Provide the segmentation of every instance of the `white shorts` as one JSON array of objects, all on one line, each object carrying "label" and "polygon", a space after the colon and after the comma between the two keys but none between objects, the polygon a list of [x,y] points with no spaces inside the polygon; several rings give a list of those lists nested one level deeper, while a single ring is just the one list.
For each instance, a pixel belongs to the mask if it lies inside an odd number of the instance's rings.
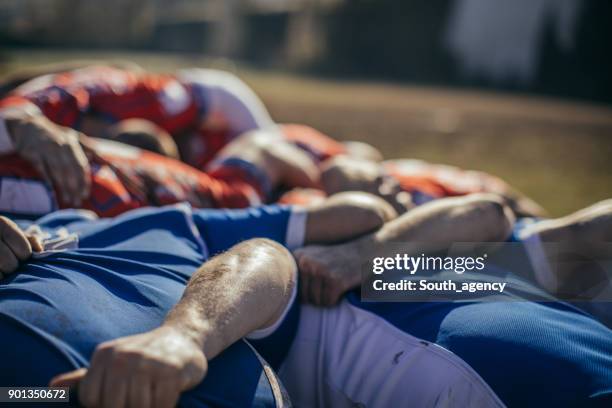
[{"label": "white shorts", "polygon": [[319,308],[302,304],[298,332],[287,357],[278,373],[296,407],[396,407],[400,406],[427,407],[498,407],[505,406],[492,390],[470,366],[453,353],[435,344],[420,340],[398,329],[374,314],[356,307],[345,300],[335,308]]}]

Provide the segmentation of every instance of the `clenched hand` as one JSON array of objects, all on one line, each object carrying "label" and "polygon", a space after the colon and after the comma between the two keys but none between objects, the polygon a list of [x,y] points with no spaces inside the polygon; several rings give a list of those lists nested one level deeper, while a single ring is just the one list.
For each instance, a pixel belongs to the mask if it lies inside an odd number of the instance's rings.
[{"label": "clenched hand", "polygon": [[72,129],[63,127],[55,124],[43,116],[35,116],[10,122],[10,132],[16,152],[34,166],[41,176],[45,177],[50,184],[54,185],[61,196],[62,202],[74,206],[80,205],[83,199],[89,196],[91,179],[90,168],[87,158],[79,142],[79,133]]},{"label": "clenched hand", "polygon": [[200,345],[195,341],[177,329],[169,326],[162,326],[149,332],[122,338],[100,344],[94,352],[89,369],[81,369],[60,375],[51,380],[50,386],[59,387],[72,387],[78,385],[79,402],[86,407],[175,407],[181,392],[197,385],[204,377],[207,371],[207,361]]},{"label": "clenched hand", "polygon": [[[359,265],[355,266],[348,265],[343,260],[347,258],[339,253],[344,245],[326,246],[315,245],[297,249],[294,254],[300,273],[300,282],[301,298],[303,302],[318,306],[329,307],[336,305],[343,294],[349,290],[359,286],[361,277],[361,271]],[[345,254],[354,258],[356,254]]]},{"label": "clenched hand", "polygon": [[32,251],[42,251],[42,246],[38,238],[30,235],[26,235],[16,224],[7,218],[0,216],[0,279],[9,274],[13,273],[18,267],[20,261],[24,261],[30,258]]}]

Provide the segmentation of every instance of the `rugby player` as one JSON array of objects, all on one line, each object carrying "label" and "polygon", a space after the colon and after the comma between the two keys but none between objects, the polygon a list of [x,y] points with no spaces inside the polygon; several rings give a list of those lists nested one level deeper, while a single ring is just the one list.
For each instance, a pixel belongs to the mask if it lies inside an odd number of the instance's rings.
[{"label": "rugby player", "polygon": [[[71,196],[72,206],[80,205],[81,200],[89,195],[90,181],[90,165],[79,142],[80,135],[65,128],[78,130],[90,136],[108,137],[109,132],[128,134],[126,141],[133,140],[135,131],[123,128],[118,130],[112,126],[124,119],[144,118],[161,130],[155,136],[168,133],[177,141],[186,162],[202,170],[217,152],[237,136],[248,130],[265,128],[272,124],[262,104],[247,86],[230,74],[218,71],[184,71],[179,76],[155,74],[109,66],[90,66],[84,68],[37,77],[19,86],[0,101],[0,115],[8,127],[0,143],[0,153],[16,152],[36,169],[40,176],[47,175],[64,199]],[[167,154],[173,148],[163,148],[169,142],[167,137],[159,144],[161,152]],[[291,162],[294,169],[304,162],[309,165],[309,160],[305,157]],[[135,138],[142,140],[143,131]]]},{"label": "rugby player", "polygon": [[[0,103],[0,112],[28,111],[33,116],[44,115],[53,122],[80,130],[89,135],[110,138],[152,150],[158,153],[176,158],[180,149],[181,160],[203,170],[221,149],[245,131],[259,129],[274,138],[279,135],[307,153],[312,160],[311,164],[304,156],[298,162],[304,172],[313,175],[315,164],[320,164],[329,158],[342,155],[376,162],[382,160],[382,155],[372,146],[358,142],[338,142],[312,128],[301,125],[275,125],[261,102],[249,87],[233,75],[223,71],[195,69],[179,71],[176,75],[153,74],[144,71],[113,66],[97,66],[62,71],[55,68],[51,73],[24,82]],[[539,206],[516,192],[501,180],[483,173],[465,172],[446,166],[435,166],[413,161],[392,162],[384,164],[384,173],[407,194],[396,194],[392,183],[387,182],[383,192],[375,191],[400,211],[433,198],[479,192],[491,192],[505,195],[513,208],[533,216],[544,214]],[[87,196],[89,187],[88,168],[77,143],[71,142],[58,157],[66,157],[64,169],[56,164],[54,146],[45,146],[36,156],[24,147],[17,150],[39,169],[43,166],[57,184],[56,189],[78,201],[80,194]],[[317,198],[321,193],[309,194],[302,191],[281,198],[286,203],[303,203]],[[70,142],[70,135],[61,137]],[[66,177],[66,167],[72,176]],[[38,143],[50,138],[41,137]]]},{"label": "rugby player", "polygon": [[491,193],[502,197],[518,217],[543,217],[546,213],[538,204],[513,188],[498,177],[479,171],[464,170],[453,166],[429,163],[421,160],[411,159],[396,159],[379,162],[347,155],[332,155],[320,165],[321,179],[321,190],[305,189],[295,189],[288,192],[279,199],[282,203],[306,203],[315,202],[322,197],[344,191],[364,191],[380,196],[389,202],[400,213],[419,205],[439,198],[461,196],[476,193]]},{"label": "rugby player", "polygon": [[[331,309],[302,304],[300,324],[293,345],[279,373],[296,404],[302,406],[348,406],[352,403],[367,406],[397,406],[397,400],[416,406],[492,406],[500,401],[509,406],[607,406],[612,400],[612,331],[598,317],[549,295],[537,286],[525,283],[509,287],[491,302],[484,294],[464,301],[390,303],[362,301],[358,290],[351,290],[343,296],[337,295],[360,284],[363,262],[397,251],[397,243],[424,243],[423,252],[435,251],[453,242],[463,242],[478,239],[502,241],[513,235],[527,244],[555,242],[567,249],[599,251],[603,247],[609,263],[609,244],[612,240],[612,203],[608,200],[563,218],[512,227],[512,214],[500,200],[473,201],[477,196],[441,200],[421,206],[388,223],[380,230],[357,240],[336,245],[308,247],[294,251],[299,266],[301,298],[325,305],[339,303]],[[453,383],[448,366],[467,368],[467,373],[477,373],[499,399],[461,399],[462,391],[435,387],[442,382]],[[535,267],[536,281],[549,292],[564,290],[581,282],[574,274],[586,273],[584,263],[577,263],[582,270],[573,270],[574,277],[561,268],[554,275]],[[604,302],[604,306],[610,326],[610,303]],[[368,378],[361,377],[360,367],[367,367]],[[535,295],[544,302],[532,302],[528,294]],[[547,285],[551,278],[557,282],[553,287]],[[440,274],[439,281],[444,281],[449,275]],[[540,254],[539,262],[550,254]],[[513,270],[519,276],[525,271]],[[435,394],[437,399],[426,399]]]},{"label": "rugby player", "polygon": [[[78,381],[83,400],[114,406],[115,400],[143,393],[163,399],[150,385],[164,378],[162,372],[189,372],[197,352],[190,346],[176,358],[160,351],[174,335],[185,337],[165,327],[179,321],[179,327],[204,343],[204,357],[209,326],[201,323],[202,316],[214,326],[217,294],[240,277],[235,265],[249,269],[248,255],[257,254],[271,243],[247,243],[246,260],[232,250],[202,267],[197,274],[228,278],[220,287],[206,286],[208,279],[191,279],[180,302],[182,287],[207,256],[242,241],[256,236],[269,238],[291,247],[314,241],[328,242],[362,232],[360,217],[373,217],[372,227],[383,224],[382,207],[373,213],[359,209],[358,217],[346,208],[335,212],[324,206],[301,214],[290,208],[268,207],[238,211],[203,210],[193,211],[176,207],[136,210],[114,219],[92,220],[77,212],[60,212],[36,221],[39,229],[51,235],[41,243],[57,250],[41,258],[27,261],[3,282],[2,312],[13,321],[25,322],[28,330],[5,329],[5,340],[11,342],[15,330],[22,345],[31,336],[45,335],[41,346],[27,351],[47,377],[86,365],[93,354],[88,371],[80,369],[55,378],[53,385],[71,385]],[[461,406],[541,406],[544,402],[562,406],[592,406],[609,402],[612,384],[610,330],[591,317],[551,297],[549,305],[524,302],[363,303],[353,291],[332,309],[298,304],[285,280],[276,293],[288,306],[272,316],[283,317],[252,337],[255,347],[279,372],[297,406],[395,406],[399,404]],[[431,249],[447,247],[455,241],[501,241],[512,231],[512,214],[502,202],[487,195],[438,200],[387,223],[380,231],[353,242],[364,255],[376,250],[387,240],[401,239],[431,243]],[[317,289],[313,278],[342,265],[354,275],[357,252],[345,252],[332,245],[325,254],[320,246],[296,251],[300,272],[310,276],[301,292],[323,293],[323,287]],[[10,368],[2,374],[27,377],[34,365],[23,366],[24,352],[12,350],[5,360]],[[248,311],[234,305],[228,319],[250,319],[256,308],[248,301]],[[36,355],[36,351],[60,356],[61,365],[51,367],[41,366],[39,361],[58,361]],[[244,331],[232,331],[224,345],[258,327],[249,325]],[[230,299],[256,296],[247,285]],[[170,380],[166,391],[175,396],[184,387]],[[15,258],[25,259],[29,253],[8,246]],[[253,273],[259,282],[271,282],[272,276]],[[333,237],[337,226],[354,229]],[[191,377],[193,386],[203,373],[201,369]],[[48,348],[70,347],[59,354]],[[118,390],[111,396],[102,395],[106,389]],[[287,261],[281,249],[272,252]],[[196,283],[205,295],[196,296]],[[275,263],[258,260],[276,270]],[[19,235],[14,228],[4,237]],[[183,403],[192,405],[188,392]],[[164,370],[146,370],[151,364]],[[318,233],[309,228],[319,223]],[[265,292],[265,285],[252,290]],[[178,305],[163,319],[176,301]],[[209,394],[200,394],[206,402]],[[80,238],[76,246],[74,233]]]},{"label": "rugby player", "polygon": [[[40,116],[24,117],[22,110],[0,122],[0,151],[7,153],[0,164],[0,176],[3,186],[0,199],[0,211],[25,216],[39,216],[58,208],[80,207],[92,210],[102,216],[113,216],[128,210],[148,205],[162,205],[185,201],[196,207],[244,207],[270,201],[275,188],[281,186],[315,186],[319,171],[305,152],[312,153],[315,145],[332,140],[309,128],[294,125],[287,128],[301,137],[307,136],[311,143],[309,149],[297,149],[307,145],[302,140],[294,146],[281,140],[271,139],[265,131],[249,132],[237,138],[219,152],[206,174],[176,160],[134,147],[79,135]],[[437,198],[483,191],[495,192],[505,196],[516,213],[537,213],[527,200],[512,196],[510,188],[499,179],[478,172],[464,172],[447,166],[415,165],[416,161],[387,162],[388,177],[379,164],[343,156],[324,162],[322,175],[323,186],[329,195],[339,191],[361,190],[381,195],[401,213],[413,205]],[[78,184],[78,177],[74,177],[70,153],[75,146],[84,151],[83,163],[91,170],[90,188]],[[322,197],[322,192],[311,190],[291,191],[280,198],[281,203],[306,204]],[[78,195],[69,195],[63,186],[69,185]],[[54,165],[61,169],[61,173],[50,171]]]},{"label": "rugby player", "polygon": [[[271,395],[260,363],[245,344],[230,345],[251,332],[252,338],[263,337],[276,328],[275,322],[289,313],[287,306],[296,293],[296,268],[292,257],[279,243],[289,248],[308,243],[342,240],[377,228],[394,215],[393,211],[379,198],[363,195],[351,195],[332,199],[324,205],[303,210],[274,206],[243,210],[193,210],[187,205],[134,210],[116,218],[98,219],[93,213],[82,210],[66,210],[55,212],[32,223],[23,221],[16,224],[4,217],[0,218],[0,265],[3,275],[0,285],[0,319],[3,369],[0,373],[0,384],[16,386],[44,386],[56,375],[92,364],[89,371],[81,370],[53,381],[58,384],[84,377],[79,386],[79,400],[87,406],[174,406],[181,391],[192,389],[181,397],[180,406],[270,406]],[[208,362],[228,347],[229,351],[210,363],[210,375],[202,382]]]},{"label": "rugby player", "polygon": [[[162,205],[186,201],[198,208],[240,208],[267,202],[272,190],[280,184],[311,186],[315,184],[316,169],[305,154],[295,147],[282,141],[272,141],[265,135],[257,133],[245,134],[228,145],[225,153],[220,153],[208,172],[203,172],[176,160],[125,144],[78,135],[43,118],[0,120],[0,152],[5,152],[0,163],[0,212],[24,216],[40,216],[59,208],[79,207],[91,210],[102,216],[113,216],[132,209],[150,205]],[[74,146],[83,152],[82,163],[88,169],[87,188],[73,172],[71,153]],[[53,165],[61,172],[50,171]]]}]

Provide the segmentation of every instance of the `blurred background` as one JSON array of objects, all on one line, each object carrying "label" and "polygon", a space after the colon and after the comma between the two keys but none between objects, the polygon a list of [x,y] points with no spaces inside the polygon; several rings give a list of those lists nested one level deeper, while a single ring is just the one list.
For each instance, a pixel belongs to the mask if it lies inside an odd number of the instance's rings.
[{"label": "blurred background", "polygon": [[0,78],[39,64],[77,60],[131,60],[150,70],[168,71],[187,66],[210,66],[234,71],[258,92],[277,121],[306,123],[338,139],[364,140],[379,147],[387,157],[417,158],[491,172],[502,177],[538,201],[554,215],[560,215],[612,195],[612,2],[603,0],[133,0],[0,0]]}]

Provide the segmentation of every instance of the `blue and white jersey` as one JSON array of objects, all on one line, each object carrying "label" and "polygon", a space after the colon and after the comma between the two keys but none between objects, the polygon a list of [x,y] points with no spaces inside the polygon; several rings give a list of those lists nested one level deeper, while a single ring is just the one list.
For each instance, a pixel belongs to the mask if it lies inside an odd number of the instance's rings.
[{"label": "blue and white jersey", "polygon": [[[112,219],[94,219],[86,212],[69,210],[57,212],[39,219],[35,224],[47,235],[45,252],[22,264],[17,272],[0,281],[0,358],[3,368],[0,372],[0,383],[4,386],[46,386],[53,376],[87,365],[96,346],[101,342],[150,330],[160,325],[167,313],[179,300],[190,277],[207,258],[249,238],[265,237],[286,245],[304,235],[302,230],[295,234],[295,212],[289,207],[270,206],[243,210],[192,210],[187,205],[137,210]],[[256,355],[245,342],[239,341],[211,362],[208,374],[202,383],[182,396],[180,404],[187,407],[218,406],[273,406],[274,398],[262,366]],[[32,227],[30,222],[20,222],[22,228]]]},{"label": "blue and white jersey", "polygon": [[[495,301],[476,298],[472,301],[422,302],[363,302],[358,290],[345,295],[347,314],[361,315],[366,312],[390,324],[408,337],[420,340],[425,347],[432,345],[440,346],[454,355],[478,374],[491,388],[503,403],[509,406],[529,407],[556,406],[612,406],[612,330],[584,311],[568,303],[560,301],[527,281],[511,273],[505,278],[511,282],[504,292],[495,296]],[[517,223],[512,241],[525,243],[525,267],[538,271],[545,260],[544,255],[534,256],[534,239],[520,234],[527,222]],[[489,265],[479,274],[464,275],[464,279],[485,282],[500,271],[496,265]],[[421,373],[432,370],[439,365],[433,354],[421,361]],[[452,273],[441,273],[429,279],[442,282],[453,277]],[[541,302],[527,301],[535,298],[546,300]]]},{"label": "blue and white jersey", "polygon": [[475,371],[507,406],[528,407],[555,406],[608,406],[612,400],[612,331],[592,317],[573,306],[559,301],[540,303],[518,300],[510,290],[506,301],[446,302],[410,302],[404,303],[362,302],[358,292],[351,292],[346,297],[350,307],[373,314],[408,335],[422,341],[423,345],[434,344],[442,347],[455,355]]}]

